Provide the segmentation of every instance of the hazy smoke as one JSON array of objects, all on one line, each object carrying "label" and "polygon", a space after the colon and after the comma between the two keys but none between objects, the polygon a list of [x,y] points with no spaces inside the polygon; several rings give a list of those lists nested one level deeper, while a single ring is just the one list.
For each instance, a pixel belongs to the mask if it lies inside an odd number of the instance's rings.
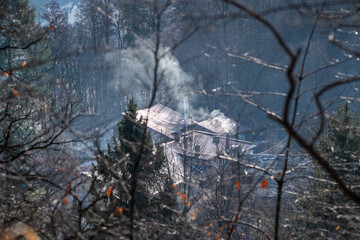
[{"label": "hazy smoke", "polygon": [[209,111],[206,109],[202,108],[198,108],[197,110],[193,109],[192,112],[193,113],[192,118],[197,121],[201,121],[206,120],[212,118],[218,117],[225,118],[225,117],[224,113],[219,110],[213,110],[210,114]]},{"label": "hazy smoke", "polygon": [[[154,73],[155,61],[153,51],[149,48],[138,43],[134,48],[129,48],[125,50],[108,53],[106,57],[107,64],[110,64],[114,80],[110,83],[109,88],[114,88],[123,96],[126,102],[130,97],[134,97],[140,108],[147,107],[151,97],[151,94],[154,89]],[[160,47],[159,55],[160,56],[158,71],[157,70],[158,78],[157,96],[155,103],[159,102],[165,105],[173,104],[177,106],[177,111],[188,116],[185,117],[199,121],[223,114],[218,109],[210,113],[206,108],[194,108],[194,104],[196,100],[196,95],[194,95],[195,81],[193,77],[183,71],[177,59],[171,53],[169,47]]]},{"label": "hazy smoke", "polygon": [[218,110],[213,110],[209,115],[210,118],[221,117],[225,117],[224,112],[223,114],[220,110],[216,109]]},{"label": "hazy smoke", "polygon": [[[110,84],[110,88],[115,88],[126,98],[133,96],[140,107],[146,107],[150,100],[152,91],[154,90],[154,73],[155,61],[153,51],[144,45],[137,44],[136,47],[127,49],[122,51],[112,52],[107,54],[106,59],[107,63],[111,66],[113,76],[113,80]],[[203,109],[199,109],[193,110],[192,103],[195,99],[193,93],[194,78],[183,71],[178,61],[171,53],[169,47],[161,47],[158,55],[160,56],[158,71],[157,72],[158,78],[157,97],[155,103],[159,102],[167,105],[170,103],[177,106],[177,111],[184,113],[184,104],[187,104],[187,112],[189,116],[196,119],[202,118],[209,113]]]}]

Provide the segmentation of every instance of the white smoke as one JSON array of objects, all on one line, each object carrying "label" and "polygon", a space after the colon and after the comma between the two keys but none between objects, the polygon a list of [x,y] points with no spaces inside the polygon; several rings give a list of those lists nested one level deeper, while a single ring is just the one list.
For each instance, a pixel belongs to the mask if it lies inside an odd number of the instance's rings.
[{"label": "white smoke", "polygon": [[[140,44],[136,44],[134,48],[129,48],[125,50],[108,53],[106,57],[107,64],[110,64],[114,80],[110,83],[109,88],[115,88],[122,96],[134,97],[140,108],[147,107],[149,102],[151,93],[154,89],[154,72],[155,64],[154,53],[150,48]],[[187,73],[183,71],[177,58],[171,54],[170,48],[166,47],[160,47],[159,55],[160,59],[157,73],[158,77],[157,98],[155,103],[160,102],[165,105],[169,105],[169,103],[175,103],[177,107],[177,111],[184,114],[186,123],[191,119],[198,121],[216,117],[225,117],[223,113],[219,110],[215,110],[210,113],[207,109],[202,107],[198,108],[193,107],[197,96],[193,94],[194,92],[195,79]]]},{"label": "white smoke", "polygon": [[224,113],[222,112],[218,109],[214,110],[209,114],[210,119],[211,118],[220,117],[225,117]]},{"label": "white smoke", "polygon": [[188,98],[186,97],[185,96],[183,100],[184,116],[184,122],[186,127],[186,131],[187,131],[188,123]]},{"label": "white smoke", "polygon": [[[154,52],[147,46],[140,44],[136,44],[135,47],[120,51],[108,53],[106,57],[106,61],[111,67],[113,75],[113,80],[110,84],[109,88],[115,88],[118,92],[124,96],[130,96],[135,98],[140,107],[146,107],[150,100],[151,94],[154,89],[154,73],[155,63]],[[166,105],[172,103],[177,105],[177,111],[183,113],[186,111],[189,117],[196,119],[203,118],[204,115],[209,115],[205,109],[194,109],[192,106],[192,101],[195,101],[193,85],[195,81],[193,77],[183,71],[178,60],[171,53],[170,48],[166,47],[160,47],[158,56],[160,56],[157,74],[158,78],[157,94],[157,98],[155,102],[160,102]]]},{"label": "white smoke", "polygon": [[192,116],[194,120],[201,121],[216,118],[222,119],[226,119],[226,118],[225,114],[218,109],[211,111],[210,114],[208,110],[203,108],[198,108],[200,109],[195,109],[197,110],[192,112],[194,112],[194,116]]}]

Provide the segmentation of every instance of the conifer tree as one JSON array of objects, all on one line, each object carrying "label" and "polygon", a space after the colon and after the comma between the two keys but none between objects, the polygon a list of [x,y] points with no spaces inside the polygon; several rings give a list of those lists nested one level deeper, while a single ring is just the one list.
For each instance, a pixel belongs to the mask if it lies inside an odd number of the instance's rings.
[{"label": "conifer tree", "polygon": [[321,152],[327,156],[331,165],[336,168],[343,179],[348,179],[351,175],[352,181],[355,178],[359,178],[359,166],[358,168],[360,152],[360,140],[359,123],[357,114],[351,111],[348,103],[346,103],[337,107],[337,113],[331,115],[327,128],[327,132],[321,136],[318,147],[320,152]]},{"label": "conifer tree", "polygon": [[[28,0],[14,0],[12,1],[5,1],[1,4],[0,11],[0,27],[1,31],[0,42],[0,68],[1,72],[7,72],[13,82],[17,79],[27,83],[34,83],[34,80],[38,82],[42,75],[42,71],[44,67],[37,63],[49,56],[49,49],[40,43],[44,36],[44,31],[35,24],[35,9],[29,6]],[[31,68],[24,66],[32,64]]]},{"label": "conifer tree", "polygon": [[[135,222],[136,235],[135,239],[203,239],[202,233],[196,230],[187,222],[186,217],[181,214],[177,209],[177,200],[176,187],[171,179],[169,171],[167,167],[167,160],[163,150],[160,146],[154,147],[152,141],[150,133],[148,131],[143,139],[144,126],[143,119],[137,117],[137,106],[132,98],[128,104],[123,118],[118,125],[118,136],[113,138],[113,144],[108,146],[107,153],[102,154],[102,161],[99,162],[94,172],[95,186],[90,192],[95,198],[104,200],[100,207],[92,210],[88,217],[88,221],[93,229],[100,229],[106,226],[112,226],[116,229],[117,234],[122,235],[122,229],[129,227],[130,221],[130,206],[129,191],[132,183],[133,163],[139,156],[137,155],[141,145],[144,144],[144,150],[140,160],[140,164],[137,170],[137,185],[135,195]],[[112,194],[108,194],[110,188]],[[119,212],[119,207],[121,210],[121,215]]]},{"label": "conifer tree", "polygon": [[[340,237],[339,239],[349,239],[349,233],[356,231],[354,227],[355,222],[358,222],[352,214],[354,206],[346,201],[341,191],[333,184],[331,184],[331,179],[319,168],[315,166],[315,174],[316,180],[311,184],[312,192],[308,199],[300,204],[306,212],[306,235],[310,238],[331,238],[335,236]],[[358,117],[350,108],[349,103],[338,106],[335,114],[331,114],[326,131],[320,138],[317,148],[320,153],[327,159],[329,164],[334,168],[345,183],[356,191],[356,187],[359,183],[359,157],[360,137]],[[342,234],[339,234],[337,230],[342,228]]]},{"label": "conifer tree", "polygon": [[[135,194],[135,199],[136,209],[146,216],[152,218],[155,216],[157,220],[168,218],[172,211],[167,211],[172,208],[176,209],[176,195],[171,187],[173,183],[170,178],[170,174],[166,170],[166,158],[161,147],[154,147],[152,141],[150,132],[146,132],[146,135],[143,141],[143,135],[145,126],[142,119],[138,119],[136,114],[137,106],[132,98],[128,104],[123,118],[118,125],[118,137],[113,139],[113,146],[108,145],[108,152],[103,155],[103,161],[100,161],[96,169],[101,176],[101,180],[98,181],[98,190],[105,192],[110,187],[114,187],[114,195],[106,204],[106,212],[111,213],[119,206],[124,207],[124,215],[129,209],[129,198],[127,190],[131,189],[133,182],[134,161],[139,157],[138,155],[141,145],[144,144],[144,149],[141,155],[140,164],[137,170],[137,186]],[[113,173],[109,172],[109,168],[120,175],[124,184],[119,184],[119,179],[115,179]],[[127,189],[123,189],[126,185]]]}]

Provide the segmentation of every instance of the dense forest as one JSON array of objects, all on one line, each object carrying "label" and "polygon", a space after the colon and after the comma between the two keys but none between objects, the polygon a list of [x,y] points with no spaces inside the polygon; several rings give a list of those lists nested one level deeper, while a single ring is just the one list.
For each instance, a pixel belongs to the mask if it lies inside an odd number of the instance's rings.
[{"label": "dense forest", "polygon": [[360,184],[359,73],[359,1],[349,0],[129,0],[0,0],[0,239],[14,240],[23,237],[28,240],[47,239],[325,239],[360,239]]}]

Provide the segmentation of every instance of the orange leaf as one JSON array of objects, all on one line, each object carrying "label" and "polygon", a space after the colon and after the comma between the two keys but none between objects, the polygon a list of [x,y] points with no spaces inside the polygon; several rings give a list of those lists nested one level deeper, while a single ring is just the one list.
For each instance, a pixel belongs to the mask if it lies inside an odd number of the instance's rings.
[{"label": "orange leaf", "polygon": [[63,201],[63,202],[65,205],[66,207],[68,205],[68,201],[64,196]]},{"label": "orange leaf", "polygon": [[236,189],[239,190],[240,190],[241,185],[239,181],[236,181]]},{"label": "orange leaf", "polygon": [[196,220],[196,216],[194,216],[190,219],[195,220]]},{"label": "orange leaf", "polygon": [[339,230],[341,228],[338,226],[337,225],[336,230]]},{"label": "orange leaf", "polygon": [[5,76],[9,77],[7,76],[11,75],[7,72],[5,72]]},{"label": "orange leaf", "polygon": [[67,184],[66,195],[69,194],[71,188],[71,184],[69,181]]},{"label": "orange leaf", "polygon": [[221,217],[223,220],[225,218],[223,214]]},{"label": "orange leaf", "polygon": [[123,208],[122,207],[118,207],[118,211],[121,216],[123,213]]},{"label": "orange leaf", "polygon": [[13,95],[15,98],[19,98],[19,94],[17,90],[15,89],[12,90]]},{"label": "orange leaf", "polygon": [[267,180],[263,180],[262,183],[262,188],[265,189],[268,185],[268,181]]},{"label": "orange leaf", "polygon": [[53,31],[54,29],[54,27],[52,25],[50,28],[50,31]]},{"label": "orange leaf", "polygon": [[109,197],[111,196],[113,191],[113,187],[109,187],[107,191],[106,196]]},{"label": "orange leaf", "polygon": [[182,194],[182,200],[185,205],[186,202],[186,194]]},{"label": "orange leaf", "polygon": [[242,233],[241,236],[246,236],[246,234],[244,233]]},{"label": "orange leaf", "polygon": [[22,67],[25,67],[27,63],[25,60],[22,64]]},{"label": "orange leaf", "polygon": [[172,188],[176,190],[177,190],[177,186],[174,184],[170,186],[172,187]]}]

